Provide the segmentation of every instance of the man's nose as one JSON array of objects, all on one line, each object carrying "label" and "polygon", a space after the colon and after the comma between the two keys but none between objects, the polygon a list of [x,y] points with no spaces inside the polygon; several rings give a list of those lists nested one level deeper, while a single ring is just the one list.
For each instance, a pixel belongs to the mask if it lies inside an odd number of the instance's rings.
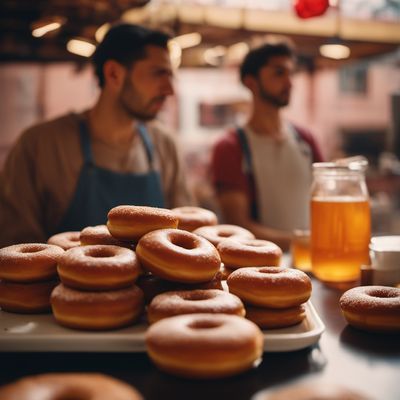
[{"label": "man's nose", "polygon": [[172,78],[167,78],[163,86],[163,95],[167,96],[172,95],[173,95],[175,91],[174,88],[172,80]]}]

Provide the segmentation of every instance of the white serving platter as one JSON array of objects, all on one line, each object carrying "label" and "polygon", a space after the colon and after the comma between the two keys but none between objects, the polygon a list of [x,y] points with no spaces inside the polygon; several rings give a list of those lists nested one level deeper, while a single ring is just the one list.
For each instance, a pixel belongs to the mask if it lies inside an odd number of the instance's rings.
[{"label": "white serving platter", "polygon": [[[103,332],[93,332],[73,330],[58,325],[51,314],[41,315],[27,315],[8,313],[0,310],[0,352],[108,352],[145,352],[145,333],[148,326],[144,323],[118,330]],[[305,348],[317,343],[325,327],[310,301],[306,302],[306,318],[299,324],[287,328],[264,331],[264,352],[287,352]]]}]

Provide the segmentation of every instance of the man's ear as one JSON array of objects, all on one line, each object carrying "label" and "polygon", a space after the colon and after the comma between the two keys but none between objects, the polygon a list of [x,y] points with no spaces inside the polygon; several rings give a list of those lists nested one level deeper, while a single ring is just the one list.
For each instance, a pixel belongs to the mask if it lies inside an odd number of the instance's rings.
[{"label": "man's ear", "polygon": [[256,78],[254,76],[250,75],[246,75],[243,79],[243,83],[245,87],[246,87],[252,92],[254,92],[255,91],[258,84],[258,82]]},{"label": "man's ear", "polygon": [[119,90],[122,86],[125,80],[126,75],[127,71],[125,67],[117,61],[113,60],[107,60],[103,66],[103,70],[105,86],[115,90]]}]

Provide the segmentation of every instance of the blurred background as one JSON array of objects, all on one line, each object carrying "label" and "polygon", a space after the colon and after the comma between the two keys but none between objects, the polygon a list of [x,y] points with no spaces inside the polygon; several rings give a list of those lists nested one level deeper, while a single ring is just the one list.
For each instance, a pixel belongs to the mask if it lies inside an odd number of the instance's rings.
[{"label": "blurred background", "polygon": [[248,110],[249,94],[239,82],[237,67],[249,48],[275,36],[285,35],[295,43],[299,58],[290,106],[284,110],[290,120],[310,129],[319,143],[327,160],[359,154],[366,156],[371,164],[366,178],[371,196],[373,229],[374,233],[400,233],[400,0],[330,0],[327,7],[321,7],[325,1],[313,0],[36,0],[2,0],[0,7],[0,122],[0,170],[10,148],[23,129],[34,123],[71,111],[80,111],[94,104],[98,89],[88,60],[97,42],[101,41],[110,23],[121,20],[167,30],[175,37],[170,46],[173,63],[176,69],[175,87],[176,95],[169,100],[160,117],[179,137],[187,166],[190,181],[200,205],[216,210],[216,204],[209,181],[208,164],[212,144],[216,137],[234,124],[243,120]]}]

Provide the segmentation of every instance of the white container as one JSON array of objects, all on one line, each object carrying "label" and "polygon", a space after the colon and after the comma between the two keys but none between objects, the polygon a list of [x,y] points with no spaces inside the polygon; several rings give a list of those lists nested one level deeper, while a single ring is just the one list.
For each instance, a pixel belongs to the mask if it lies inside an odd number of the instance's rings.
[{"label": "white container", "polygon": [[371,263],[374,269],[381,270],[400,270],[400,236],[392,235],[394,236],[379,236],[371,238],[371,241],[369,246],[370,252]]}]

